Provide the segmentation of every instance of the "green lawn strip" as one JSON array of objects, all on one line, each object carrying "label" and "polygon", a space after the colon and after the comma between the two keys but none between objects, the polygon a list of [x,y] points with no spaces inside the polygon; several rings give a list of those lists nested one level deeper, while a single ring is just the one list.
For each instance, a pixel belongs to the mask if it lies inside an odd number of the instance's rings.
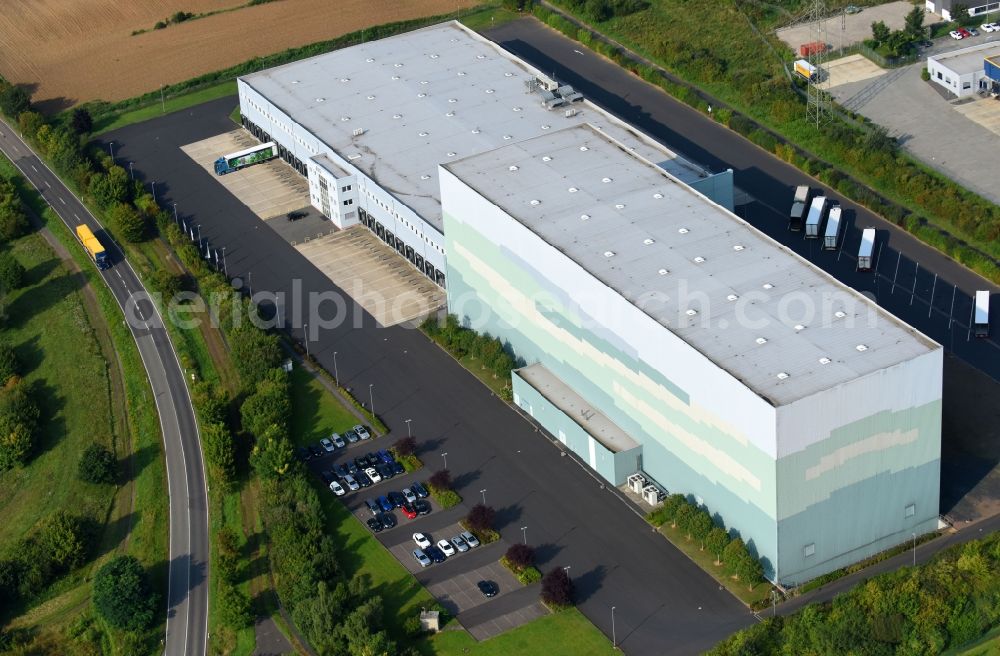
[{"label": "green lawn strip", "polygon": [[769,593],[771,586],[765,583],[755,585],[751,591],[745,583],[731,578],[723,565],[715,565],[716,554],[701,550],[699,541],[693,539],[689,540],[683,535],[681,529],[673,529],[668,521],[658,531],[673,545],[681,551],[734,595],[747,605],[760,604],[770,599]]},{"label": "green lawn strip", "polygon": [[237,85],[235,80],[227,80],[213,85],[175,95],[165,96],[163,103],[157,103],[109,116],[107,120],[99,120],[95,123],[93,136],[98,136],[103,133],[181,110],[223,97],[237,94]]},{"label": "green lawn strip", "polygon": [[458,19],[460,23],[473,30],[480,31],[494,28],[522,16],[523,14],[507,9],[497,4],[489,4],[477,8],[467,13],[460,15]]},{"label": "green lawn strip", "polygon": [[234,123],[238,125],[242,125],[241,122],[241,114],[239,105],[237,105],[232,111],[229,115],[229,117]]},{"label": "green lawn strip", "polygon": [[291,441],[296,445],[317,444],[321,438],[327,437],[334,432],[342,433],[357,424],[357,418],[331,395],[321,382],[297,362],[289,376],[292,413],[290,425]]},{"label": "green lawn strip", "polygon": [[[162,529],[168,523],[168,501],[159,420],[146,372],[133,337],[122,319],[122,313],[115,299],[74,237],[55,213],[34,190],[22,181],[19,186],[26,204],[67,249],[91,285],[108,325],[114,347],[122,366],[129,424],[133,451],[136,455],[135,504],[131,518],[132,529],[127,550],[150,568],[155,588],[165,603],[168,565],[167,532]],[[144,636],[146,645],[156,644],[162,635],[163,615]],[[17,171],[4,157],[0,159],[5,176]],[[61,487],[75,479],[75,458],[73,475],[61,478],[58,486],[50,486],[50,490]],[[91,429],[89,441],[100,439],[101,435]],[[71,371],[76,367],[75,360],[66,371]],[[70,355],[75,351],[61,346]],[[117,636],[113,636],[113,642],[118,643]]]},{"label": "green lawn strip", "polygon": [[577,609],[571,608],[536,619],[529,623],[503,633],[486,641],[478,642],[465,631],[446,631],[420,641],[416,645],[421,654],[439,656],[497,656],[543,654],[547,656],[596,656],[620,653],[613,648],[609,640]]},{"label": "green lawn strip", "polygon": [[997,656],[1000,652],[1000,625],[992,629],[978,639],[969,644],[944,652],[943,656]]},{"label": "green lawn strip", "polygon": [[[210,593],[209,625],[211,634],[209,650],[213,653],[223,653],[233,656],[250,656],[256,647],[254,626],[247,627],[234,631],[223,623],[219,616],[218,597],[219,579],[214,566],[217,555],[215,548],[211,550],[213,565],[210,569],[209,585]],[[240,549],[245,553],[247,546],[247,541],[243,529],[239,490],[224,493],[210,492],[210,526],[212,541],[222,528],[231,528],[237,537]],[[245,559],[241,566],[246,570],[246,575],[237,587],[252,598],[250,583],[249,559]]]}]

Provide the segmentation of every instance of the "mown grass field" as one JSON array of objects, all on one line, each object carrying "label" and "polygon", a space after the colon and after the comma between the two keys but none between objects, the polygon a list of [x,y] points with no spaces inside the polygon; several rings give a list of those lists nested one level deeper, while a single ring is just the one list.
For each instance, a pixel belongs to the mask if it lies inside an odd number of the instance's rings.
[{"label": "mown grass field", "polygon": [[[29,207],[67,251],[80,273],[73,275],[37,233],[15,244],[15,253],[33,276],[38,295],[25,297],[25,304],[35,305],[38,316],[7,324],[4,330],[20,331],[33,371],[24,377],[43,381],[51,414],[43,407],[43,416],[53,419],[43,423],[43,450],[21,474],[14,472],[11,480],[0,479],[0,494],[23,494],[25,485],[37,486],[38,502],[18,505],[16,514],[8,510],[10,498],[3,496],[3,530],[30,522],[29,516],[62,508],[75,512],[90,508],[101,509],[98,525],[104,524],[97,539],[97,559],[55,584],[43,602],[11,621],[11,626],[28,628],[36,632],[35,645],[45,653],[66,653],[66,630],[93,621],[89,608],[91,573],[115,553],[131,553],[151,569],[155,590],[165,602],[167,566],[167,497],[159,422],[146,375],[132,336],[122,321],[119,306],[70,232],[43,200],[21,180],[18,184]],[[134,466],[122,466],[121,487],[89,485],[76,480],[76,464],[79,451],[94,440],[113,447],[121,459],[134,452]],[[162,634],[164,615],[159,615],[154,626],[139,636],[129,637],[109,630],[103,639],[106,651],[115,654],[151,650]],[[8,160],[0,156],[0,175],[16,179],[17,171]],[[83,303],[80,289],[85,279],[93,295],[88,303]],[[0,536],[0,550],[8,546],[12,531]],[[61,297],[57,292],[60,285],[69,285]],[[72,285],[59,279],[73,277]],[[88,317],[82,308],[89,307],[92,313]]]}]

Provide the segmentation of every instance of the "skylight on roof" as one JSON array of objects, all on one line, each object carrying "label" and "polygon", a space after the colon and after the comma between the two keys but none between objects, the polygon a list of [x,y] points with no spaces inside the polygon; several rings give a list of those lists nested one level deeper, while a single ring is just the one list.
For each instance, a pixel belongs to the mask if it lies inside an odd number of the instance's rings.
[{"label": "skylight on roof", "polygon": [[420,92],[422,93],[418,93],[417,96],[419,98],[424,98],[426,97],[426,93]]},{"label": "skylight on roof", "polygon": [[455,98],[449,98],[448,101],[450,103],[456,103],[457,101],[457,99]]},{"label": "skylight on roof", "polygon": [[774,285],[770,283],[765,283],[762,285],[763,289],[768,290],[773,289]]},{"label": "skylight on roof", "polygon": [[542,130],[546,130],[550,129],[550,126],[546,124],[541,125],[541,127]]},{"label": "skylight on roof", "polygon": [[669,274],[669,270],[664,268],[662,268],[658,270],[658,274],[662,276]]},{"label": "skylight on roof", "polygon": [[580,218],[584,221],[588,220],[591,218],[589,214],[581,214]]},{"label": "skylight on roof", "polygon": [[697,256],[692,259],[696,263],[703,263],[706,261],[704,257],[700,256]]},{"label": "skylight on roof", "polygon": [[604,252],[604,256],[607,258],[610,258],[615,256],[615,252],[609,250]]},{"label": "skylight on roof", "polygon": [[428,135],[428,133],[424,131],[422,131],[418,133],[418,136],[423,137],[429,136]]},{"label": "skylight on roof", "polygon": [[399,68],[403,67],[403,64],[401,63],[395,63],[394,66],[395,68]]},{"label": "skylight on roof", "polygon": [[653,196],[656,199],[662,199],[663,197],[663,195],[662,194],[657,192],[658,193],[654,193]]},{"label": "skylight on roof", "polygon": [[369,57],[370,58],[366,58],[366,62],[369,63],[373,63],[375,60],[373,58]]},{"label": "skylight on roof", "polygon": [[867,351],[869,347],[867,345],[863,344],[859,344],[855,347],[857,351],[862,352]]},{"label": "skylight on roof", "polygon": [[422,180],[426,180],[430,179],[431,176],[426,174],[420,176]]},{"label": "skylight on roof", "polygon": [[612,179],[608,177],[601,178],[603,183],[608,183],[612,182]]},{"label": "skylight on roof", "polygon": [[581,145],[579,149],[581,152],[585,152],[589,150],[589,148],[585,145],[582,146]]},{"label": "skylight on roof", "polygon": [[530,202],[531,205],[536,206],[540,204],[541,202],[540,200],[536,199],[532,199]]},{"label": "skylight on roof", "polygon": [[838,310],[833,315],[837,318],[844,318],[846,317],[846,313]]},{"label": "skylight on roof", "polygon": [[402,115],[400,114],[394,114],[393,117],[393,119],[398,119],[402,118]]},{"label": "skylight on roof", "polygon": [[727,296],[727,300],[731,302],[738,300],[739,297],[735,294],[730,294],[728,295]]},{"label": "skylight on roof", "polygon": [[502,136],[504,140],[508,140],[512,139],[512,136],[508,134]]},{"label": "skylight on roof", "polygon": [[693,309],[689,309],[685,311],[688,316],[693,316],[697,315],[697,310]]},{"label": "skylight on roof", "polygon": [[489,88],[485,90],[485,93],[489,94],[493,94],[495,89]]},{"label": "skylight on roof", "polygon": [[455,116],[455,112],[454,111],[450,111],[446,113],[445,116],[450,118]]},{"label": "skylight on roof", "polygon": [[783,380],[788,378],[789,374],[785,372],[780,372],[777,374],[777,378]]},{"label": "skylight on roof", "polygon": [[743,251],[745,248],[743,245],[737,244],[733,246],[733,250],[739,252],[739,251]]},{"label": "skylight on roof", "polygon": [[574,187],[569,187],[568,190],[569,193],[574,193],[578,192],[578,188]]},{"label": "skylight on roof", "polygon": [[615,205],[615,208],[621,210],[625,208],[626,207],[625,204],[619,203]]},{"label": "skylight on roof", "polygon": [[684,234],[688,234],[689,230],[689,229],[685,227],[682,227],[678,229],[678,233],[683,235]]},{"label": "skylight on roof", "polygon": [[806,326],[802,324],[797,324],[793,327],[795,331],[800,331],[804,330]]},{"label": "skylight on roof", "polygon": [[439,55],[437,54],[430,54],[429,57],[431,59],[435,59],[439,58]]},{"label": "skylight on roof", "polygon": [[510,165],[508,169],[509,171],[514,172],[520,169],[519,168],[517,165]]},{"label": "skylight on roof", "polygon": [[824,357],[819,358],[819,362],[821,365],[825,365],[830,363],[831,362],[830,358],[824,356]]},{"label": "skylight on roof", "polygon": [[552,161],[552,157],[547,155],[545,156],[543,156],[542,159],[544,162],[548,162]]},{"label": "skylight on roof", "polygon": [[755,340],[758,345],[762,345],[766,344],[768,340],[763,337],[759,337]]},{"label": "skylight on roof", "polygon": [[340,78],[340,82],[345,83],[349,82],[350,80],[350,78],[349,78],[343,77],[345,78]]},{"label": "skylight on roof", "polygon": [[651,245],[655,243],[655,240],[651,238],[647,238],[642,242],[646,245]]},{"label": "skylight on roof", "polygon": [[456,153],[454,152],[448,152],[447,155],[449,157],[455,157],[456,155]]},{"label": "skylight on roof", "polygon": [[299,84],[299,80],[295,79],[293,79],[292,81],[291,79],[291,84]]},{"label": "skylight on roof", "polygon": [[321,97],[319,97],[314,100],[318,103],[321,103],[325,101],[325,98]]},{"label": "skylight on roof", "polygon": [[522,110],[523,109],[519,106],[514,106],[513,108],[512,106],[512,111],[517,112],[521,112]]},{"label": "skylight on roof", "polygon": [[462,76],[466,76],[466,74],[464,71],[460,71],[456,74],[461,77]]},{"label": "skylight on roof", "polygon": [[512,77],[513,75],[514,74],[508,71],[504,73],[505,77]]},{"label": "skylight on roof", "polygon": [[369,100],[374,100],[375,98],[375,96],[373,95],[368,95],[367,98]]}]

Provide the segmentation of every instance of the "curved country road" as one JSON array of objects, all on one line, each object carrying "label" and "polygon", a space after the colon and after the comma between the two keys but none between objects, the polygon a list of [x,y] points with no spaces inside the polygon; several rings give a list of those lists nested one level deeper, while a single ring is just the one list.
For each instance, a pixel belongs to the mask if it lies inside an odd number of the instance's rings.
[{"label": "curved country road", "polygon": [[88,224],[107,250],[112,266],[100,273],[122,309],[141,355],[154,396],[163,436],[169,497],[169,574],[166,629],[164,652],[167,656],[202,655],[206,652],[208,606],[208,570],[209,556],[206,478],[195,415],[182,370],[160,315],[149,299],[141,282],[119,248],[104,231],[101,224],[38,157],[10,126],[0,120],[0,150],[8,157],[72,231],[81,223]]}]

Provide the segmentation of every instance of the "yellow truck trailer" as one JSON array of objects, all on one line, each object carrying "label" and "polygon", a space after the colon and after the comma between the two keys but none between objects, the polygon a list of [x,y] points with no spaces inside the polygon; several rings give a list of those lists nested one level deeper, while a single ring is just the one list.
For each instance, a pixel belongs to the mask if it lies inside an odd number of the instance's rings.
[{"label": "yellow truck trailer", "polygon": [[76,227],[76,235],[88,253],[99,269],[108,269],[109,263],[105,249],[86,224],[81,224]]}]

